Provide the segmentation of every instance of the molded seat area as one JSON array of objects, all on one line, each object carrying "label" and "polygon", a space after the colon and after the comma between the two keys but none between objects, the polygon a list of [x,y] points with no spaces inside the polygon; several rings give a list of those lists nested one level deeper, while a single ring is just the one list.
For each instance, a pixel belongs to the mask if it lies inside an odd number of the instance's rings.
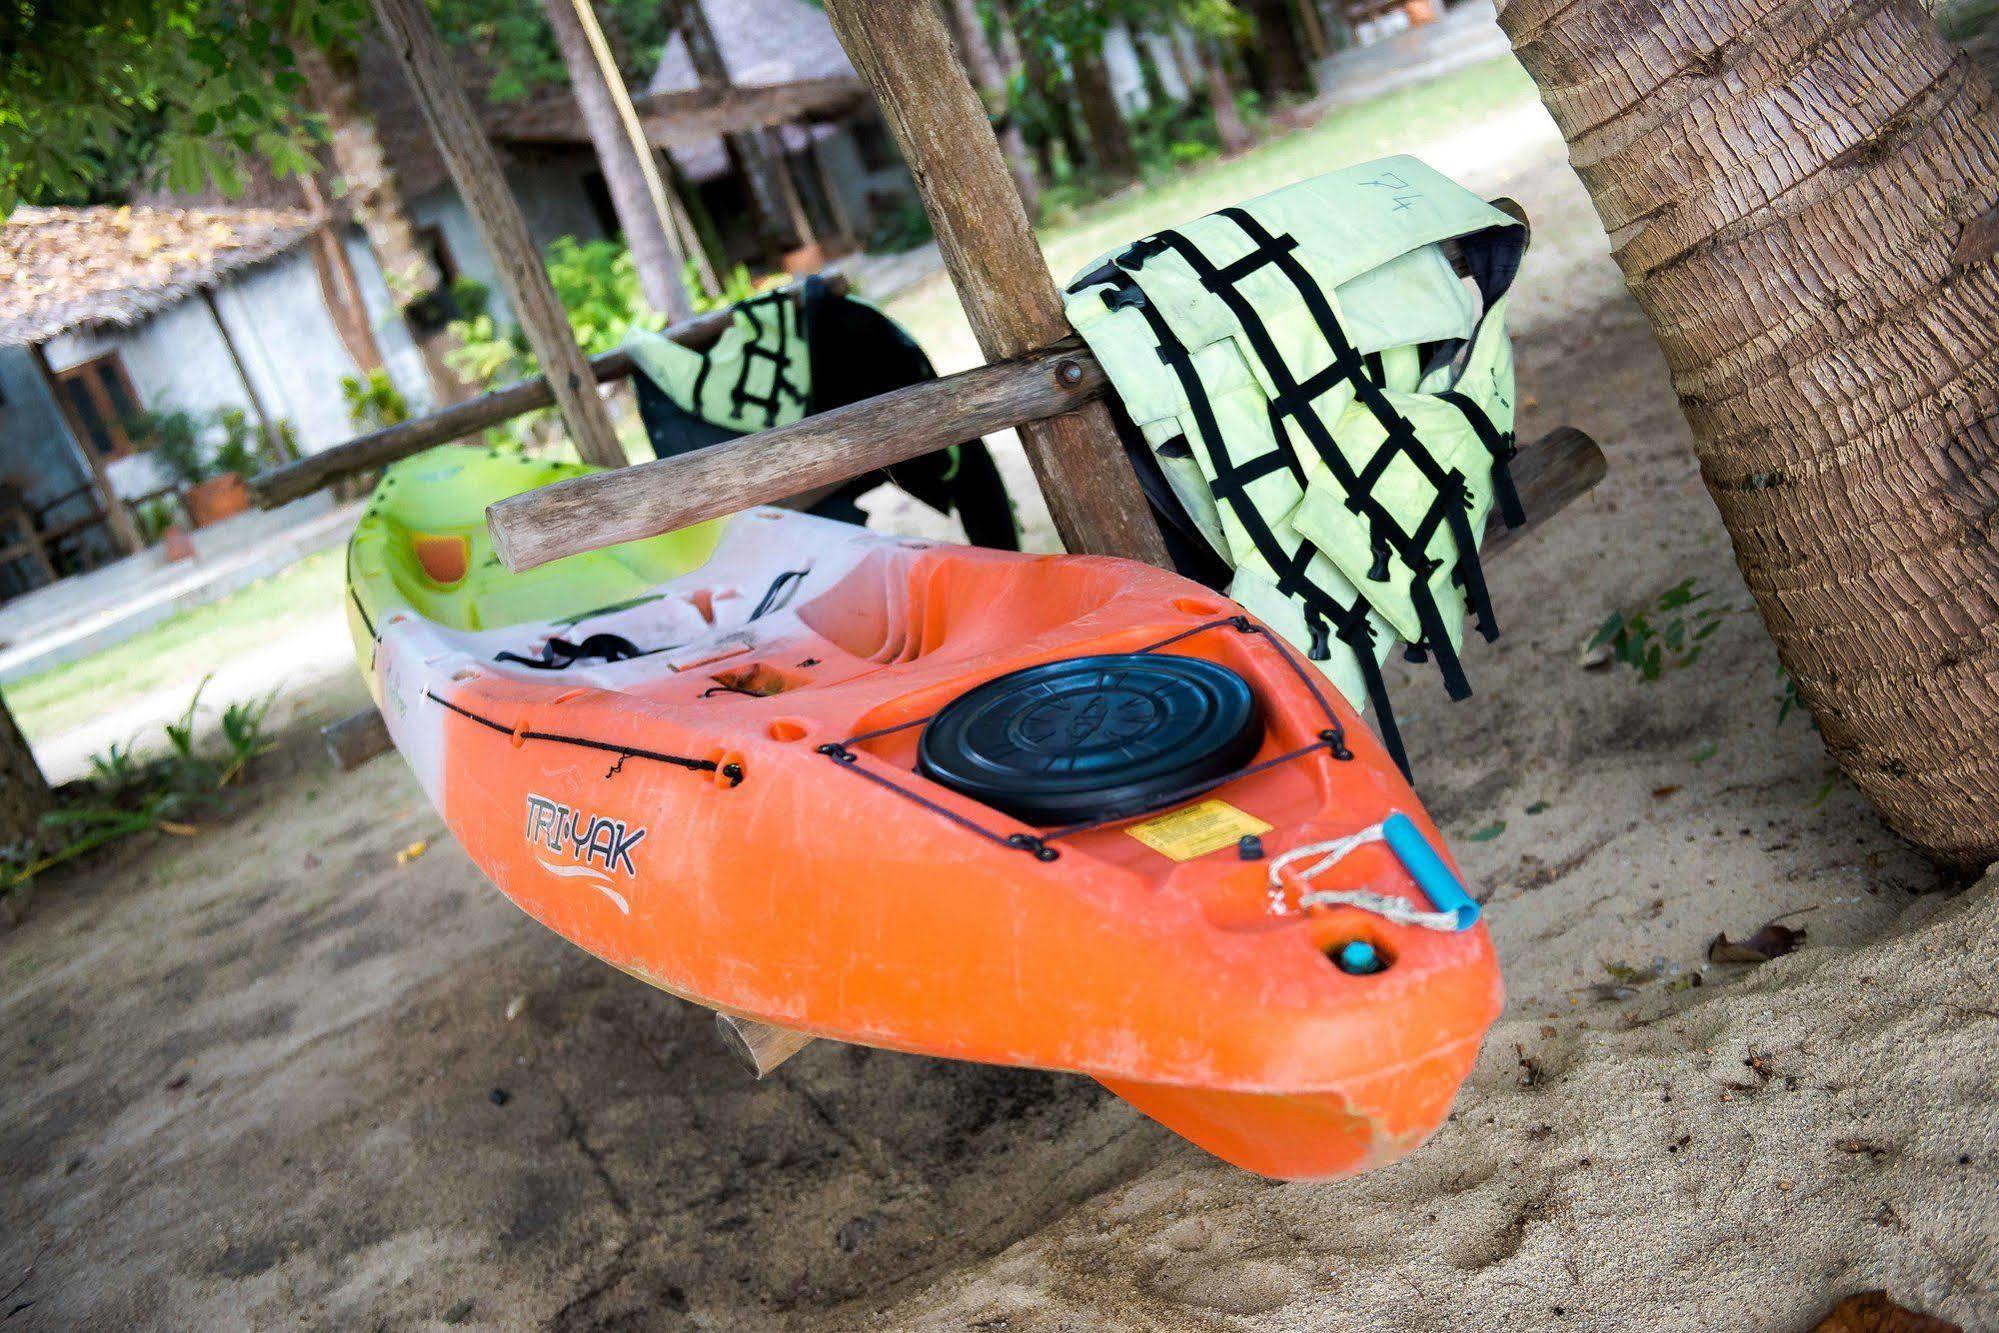
[{"label": "molded seat area", "polygon": [[534,459],[509,451],[444,445],[389,468],[357,527],[349,550],[350,584],[374,619],[401,606],[443,626],[472,631],[536,621],[558,621],[599,608],[648,596],[660,584],[698,567],[708,559],[727,520],[716,520],[661,536],[566,558],[517,575],[504,569],[492,549],[485,523],[485,507],[493,501],[551,483],[602,471],[589,465]]}]

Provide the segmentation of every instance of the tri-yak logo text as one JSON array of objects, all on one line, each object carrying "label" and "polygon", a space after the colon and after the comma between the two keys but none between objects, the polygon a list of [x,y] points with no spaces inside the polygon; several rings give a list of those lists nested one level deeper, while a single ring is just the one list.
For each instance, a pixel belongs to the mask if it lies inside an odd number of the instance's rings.
[{"label": "tri-yak logo text", "polygon": [[585,877],[623,911],[629,914],[628,901],[609,887],[611,873],[637,876],[633,852],[647,835],[647,829],[577,809],[536,794],[526,796],[526,838],[529,844],[565,859],[561,864],[539,855],[535,858],[548,872],[564,877]]}]

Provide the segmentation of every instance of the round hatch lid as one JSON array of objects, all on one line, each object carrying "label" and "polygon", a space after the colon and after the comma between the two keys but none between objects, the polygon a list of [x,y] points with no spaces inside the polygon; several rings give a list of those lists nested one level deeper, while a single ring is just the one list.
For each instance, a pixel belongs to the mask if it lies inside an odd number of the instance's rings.
[{"label": "round hatch lid", "polygon": [[1203,659],[1159,654],[1122,654],[1081,657],[1042,664],[993,679],[950,702],[926,723],[918,748],[918,769],[924,776],[1033,825],[1048,826],[1121,818],[1155,808],[1181,790],[1228,775],[1251,759],[1263,741],[1260,711],[1248,681],[1230,668]]}]

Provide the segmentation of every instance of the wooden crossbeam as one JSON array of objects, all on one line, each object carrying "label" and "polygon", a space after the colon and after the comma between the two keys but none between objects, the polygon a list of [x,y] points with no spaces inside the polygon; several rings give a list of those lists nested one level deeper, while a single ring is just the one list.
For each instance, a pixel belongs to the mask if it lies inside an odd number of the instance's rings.
[{"label": "wooden crossbeam", "polygon": [[322,727],[320,733],[330,760],[338,771],[350,771],[368,760],[393,748],[394,744],[379,709],[372,707]]},{"label": "wooden crossbeam", "polygon": [[1108,390],[1102,366],[1077,338],[1016,358],[908,387],[784,426],[675,457],[552,484],[497,502],[487,510],[495,551],[508,568],[517,572],[587,550],[652,536],[844,480],[1000,429],[1070,413],[1101,398]]},{"label": "wooden crossbeam", "polygon": [[[1514,530],[1493,524],[1481,553],[1487,563],[1512,549],[1520,537],[1540,526],[1593,488],[1606,474],[1605,458],[1596,443],[1581,431],[1564,426],[1522,449],[1513,464],[1513,476],[1528,522]],[[816,1039],[807,1034],[739,1015],[718,1012],[717,1021],[725,1046],[756,1078],[763,1078]]]}]

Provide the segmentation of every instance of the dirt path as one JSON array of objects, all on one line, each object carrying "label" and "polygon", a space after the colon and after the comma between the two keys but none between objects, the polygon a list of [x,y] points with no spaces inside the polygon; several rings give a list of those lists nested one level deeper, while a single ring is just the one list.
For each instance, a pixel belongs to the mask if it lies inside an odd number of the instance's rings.
[{"label": "dirt path", "polygon": [[[1396,693],[1425,796],[1490,901],[1511,1000],[1450,1125],[1410,1161],[1351,1183],[1274,1186],[1222,1168],[1079,1078],[948,1064],[820,1044],[759,1086],[728,1064],[701,1013],[606,968],[525,920],[472,871],[393,757],[340,777],[316,766],[308,737],[269,771],[256,806],[226,832],[140,849],[40,888],[27,919],[0,942],[0,1324],[8,1330],[77,1327],[1300,1328],[1795,1328],[1845,1292],[1876,1285],[1972,1326],[1999,1324],[1992,1236],[1999,1233],[1992,1060],[1999,912],[1992,890],[1917,897],[1937,884],[1829,772],[1807,722],[1779,723],[1774,658],[1753,616],[1731,616],[1700,664],[1654,683],[1577,666],[1576,646],[1603,616],[1693,576],[1731,606],[1746,602],[1649,334],[1621,291],[1593,216],[1556,148],[1525,167],[1467,173],[1476,189],[1521,198],[1538,222],[1520,320],[1527,433],[1571,421],[1605,441],[1613,473],[1600,492],[1492,572],[1505,638],[1468,654],[1477,700],[1451,707],[1430,675],[1409,668]],[[1738,936],[1787,911],[1811,933],[1803,951],[1760,969],[1712,969],[1698,988],[1675,988],[1719,929]],[[358,705],[359,682],[344,676],[301,711],[302,726]],[[1666,975],[1618,988],[1605,964],[1651,967]]]}]

